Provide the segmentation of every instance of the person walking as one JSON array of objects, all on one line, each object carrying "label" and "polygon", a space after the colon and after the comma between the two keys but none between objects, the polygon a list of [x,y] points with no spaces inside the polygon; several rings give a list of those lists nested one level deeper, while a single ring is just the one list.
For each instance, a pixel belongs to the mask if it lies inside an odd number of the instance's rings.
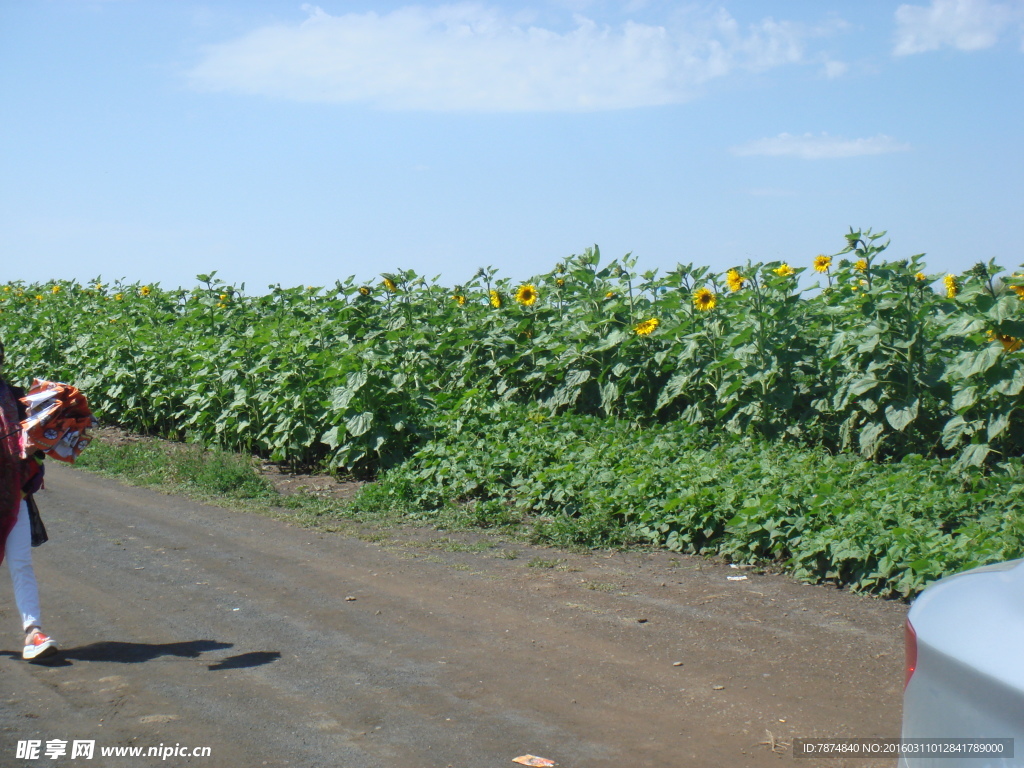
[{"label": "person walking", "polygon": [[32,562],[31,549],[32,536],[27,497],[39,489],[42,479],[42,465],[36,458],[21,459],[21,422],[24,416],[20,402],[22,392],[3,379],[4,349],[0,340],[0,563],[6,558],[13,584],[15,599],[26,635],[22,657],[27,660],[39,660],[52,655],[58,651],[56,643],[42,631],[39,595]]}]

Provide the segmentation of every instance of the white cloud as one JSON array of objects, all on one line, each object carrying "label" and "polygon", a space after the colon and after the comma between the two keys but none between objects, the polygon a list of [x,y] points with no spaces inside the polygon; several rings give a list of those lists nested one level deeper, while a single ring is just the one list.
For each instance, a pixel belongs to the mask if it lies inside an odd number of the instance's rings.
[{"label": "white cloud", "polygon": [[1001,3],[988,0],[933,0],[929,6],[901,5],[895,12],[897,28],[896,42],[893,51],[894,55],[906,55],[936,50],[943,47],[952,47],[966,52],[992,47],[1006,30],[1024,20],[1024,0]]},{"label": "white cloud", "polygon": [[830,60],[824,61],[824,74],[827,79],[835,79],[841,77],[848,71],[849,67],[845,62]]},{"label": "white cloud", "polygon": [[909,150],[910,146],[885,135],[879,135],[871,138],[847,139],[826,134],[815,135],[809,133],[799,136],[783,133],[776,137],[760,139],[732,149],[733,154],[740,156],[791,156],[810,160],[843,158],[890,153]]},{"label": "white cloud", "polygon": [[804,39],[831,33],[835,29],[808,29],[796,24],[767,19],[743,29],[724,9],[710,15],[683,15],[670,27],[629,22],[614,28],[577,15],[569,29],[561,31],[532,25],[483,5],[464,4],[435,7],[411,6],[385,14],[357,13],[334,16],[307,5],[308,19],[296,25],[281,24],[260,28],[238,39],[209,47],[202,61],[188,74],[194,87],[206,90],[232,91],[305,101],[360,103],[386,109],[500,111],[578,111],[617,109],[678,103],[694,97],[705,82],[739,71],[759,71],[805,61]]}]

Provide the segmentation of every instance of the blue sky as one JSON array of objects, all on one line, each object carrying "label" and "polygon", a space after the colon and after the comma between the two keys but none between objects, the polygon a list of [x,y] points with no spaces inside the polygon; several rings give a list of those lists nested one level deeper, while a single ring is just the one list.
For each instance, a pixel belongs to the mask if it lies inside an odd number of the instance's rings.
[{"label": "blue sky", "polygon": [[815,254],[839,251],[849,227],[889,231],[893,259],[926,251],[930,272],[958,272],[991,258],[1012,269],[1024,260],[1024,0],[922,0],[917,3],[794,1],[783,3],[548,0],[442,4],[325,0],[317,4],[261,0],[196,3],[184,0],[0,0],[0,281],[103,278],[191,286],[197,273],[212,271],[257,293],[271,283],[321,285],[352,275],[366,281],[383,271],[409,269],[454,285],[485,265],[519,281],[597,243],[606,261],[632,251],[641,270],[669,270],[681,261],[723,269],[752,260],[808,265]]}]

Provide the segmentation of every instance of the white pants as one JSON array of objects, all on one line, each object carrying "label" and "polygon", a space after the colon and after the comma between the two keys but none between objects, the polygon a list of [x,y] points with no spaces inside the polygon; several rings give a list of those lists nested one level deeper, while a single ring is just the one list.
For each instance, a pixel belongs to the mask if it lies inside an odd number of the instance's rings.
[{"label": "white pants", "polygon": [[31,550],[31,532],[27,504],[22,500],[17,521],[7,538],[5,559],[12,579],[16,605],[20,613],[25,631],[32,626],[41,626],[41,615],[37,584],[32,563]]}]

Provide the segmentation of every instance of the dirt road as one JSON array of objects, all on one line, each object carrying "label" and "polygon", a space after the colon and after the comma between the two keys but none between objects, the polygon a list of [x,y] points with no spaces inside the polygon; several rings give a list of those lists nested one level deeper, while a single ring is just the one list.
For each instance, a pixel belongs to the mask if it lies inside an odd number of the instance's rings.
[{"label": "dirt road", "polygon": [[[671,554],[571,554],[469,535],[403,529],[355,535],[315,532],[262,516],[208,506],[55,467],[39,500],[52,540],[35,552],[46,627],[62,643],[62,656],[47,665],[23,663],[9,576],[0,575],[0,766],[295,766],[301,768],[514,768],[513,757],[533,753],[566,768],[817,765],[843,763],[794,758],[785,745],[795,737],[898,736],[902,674],[902,628],[905,606]],[[211,757],[102,757],[100,748],[160,746],[182,750],[209,746]],[[17,741],[40,740],[39,760],[17,758]],[[94,759],[70,758],[73,740],[94,741]],[[50,760],[41,752],[51,740],[66,740],[69,755]]]}]

